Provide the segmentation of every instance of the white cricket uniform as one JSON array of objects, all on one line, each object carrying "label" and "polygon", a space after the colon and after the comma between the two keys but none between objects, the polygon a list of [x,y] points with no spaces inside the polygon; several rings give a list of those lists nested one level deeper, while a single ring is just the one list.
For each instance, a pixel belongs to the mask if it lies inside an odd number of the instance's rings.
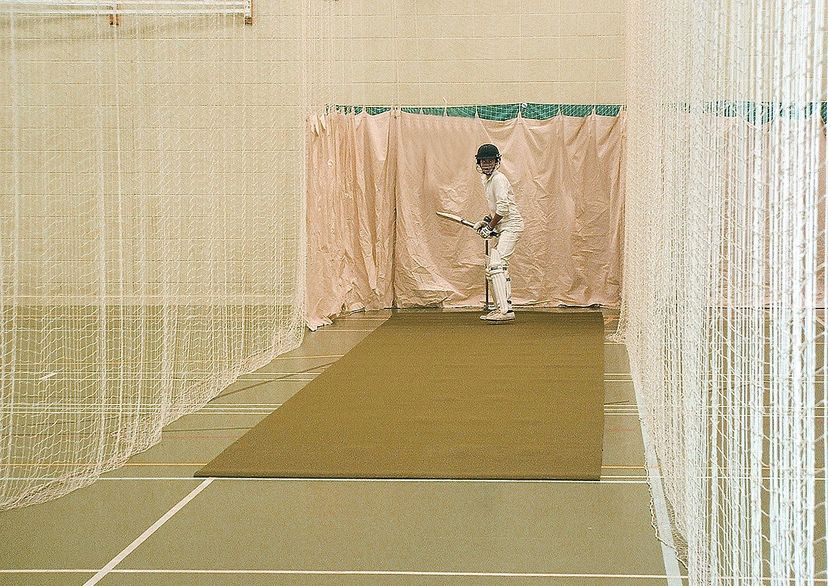
[{"label": "white cricket uniform", "polygon": [[515,202],[514,192],[510,183],[506,176],[496,169],[491,176],[481,175],[481,182],[484,188],[489,210],[492,216],[496,213],[502,217],[495,229],[501,234],[498,240],[497,248],[503,261],[508,265],[508,261],[513,252],[520,234],[524,229],[524,222]]}]

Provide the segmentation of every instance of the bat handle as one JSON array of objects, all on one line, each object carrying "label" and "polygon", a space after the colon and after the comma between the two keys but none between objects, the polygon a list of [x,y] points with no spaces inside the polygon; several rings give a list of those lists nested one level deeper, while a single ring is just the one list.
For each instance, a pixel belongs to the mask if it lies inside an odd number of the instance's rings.
[{"label": "bat handle", "polygon": [[[489,283],[486,277],[484,272],[485,301],[485,311],[489,312]],[[489,247],[489,239],[484,240],[485,245],[484,249],[486,258],[486,262],[488,263]]]}]

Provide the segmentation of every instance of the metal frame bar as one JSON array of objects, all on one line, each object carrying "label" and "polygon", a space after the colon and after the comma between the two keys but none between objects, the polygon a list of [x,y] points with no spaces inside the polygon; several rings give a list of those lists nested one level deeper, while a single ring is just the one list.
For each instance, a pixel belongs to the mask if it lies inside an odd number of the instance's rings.
[{"label": "metal frame bar", "polygon": [[0,1],[0,11],[21,15],[57,16],[61,15],[96,16],[109,15],[111,25],[119,25],[118,16],[123,14],[140,15],[201,15],[220,14],[231,15],[236,14],[244,16],[244,23],[252,26],[252,0],[211,0],[207,1],[191,0],[130,0],[118,3],[105,3],[93,0],[67,1],[10,0]]}]

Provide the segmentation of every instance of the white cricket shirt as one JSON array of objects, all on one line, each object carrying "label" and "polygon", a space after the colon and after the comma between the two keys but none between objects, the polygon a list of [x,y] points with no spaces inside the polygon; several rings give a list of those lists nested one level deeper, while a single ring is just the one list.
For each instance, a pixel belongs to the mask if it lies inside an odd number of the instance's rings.
[{"label": "white cricket shirt", "polygon": [[496,169],[489,178],[481,174],[481,182],[484,188],[490,212],[499,214],[503,218],[496,227],[497,231],[509,230],[517,233],[524,229],[523,219],[516,205],[513,191],[510,183],[504,174]]}]

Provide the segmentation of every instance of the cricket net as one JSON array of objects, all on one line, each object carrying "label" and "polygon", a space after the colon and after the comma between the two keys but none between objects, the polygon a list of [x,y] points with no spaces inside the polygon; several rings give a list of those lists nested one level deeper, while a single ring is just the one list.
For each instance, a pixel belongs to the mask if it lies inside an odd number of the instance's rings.
[{"label": "cricket net", "polygon": [[826,5],[823,0],[794,3],[759,0],[702,3],[680,0],[658,3],[629,0],[627,18],[627,77],[628,99],[626,230],[622,323],[644,425],[657,455],[658,470],[650,469],[651,481],[662,483],[673,534],[660,536],[675,543],[693,584],[734,583],[810,584],[826,578],[826,353],[825,349],[826,219]]},{"label": "cricket net", "polygon": [[[244,27],[242,14],[193,14],[186,11],[158,14],[122,14],[116,25],[104,5],[95,5],[96,14],[27,14],[18,3],[0,5],[0,260],[0,509],[42,502],[89,483],[160,440],[164,425],[201,407],[236,378],[299,344],[303,330],[303,183],[301,85],[282,84],[285,60],[254,51],[259,39]],[[291,56],[297,70],[301,54]]]}]

